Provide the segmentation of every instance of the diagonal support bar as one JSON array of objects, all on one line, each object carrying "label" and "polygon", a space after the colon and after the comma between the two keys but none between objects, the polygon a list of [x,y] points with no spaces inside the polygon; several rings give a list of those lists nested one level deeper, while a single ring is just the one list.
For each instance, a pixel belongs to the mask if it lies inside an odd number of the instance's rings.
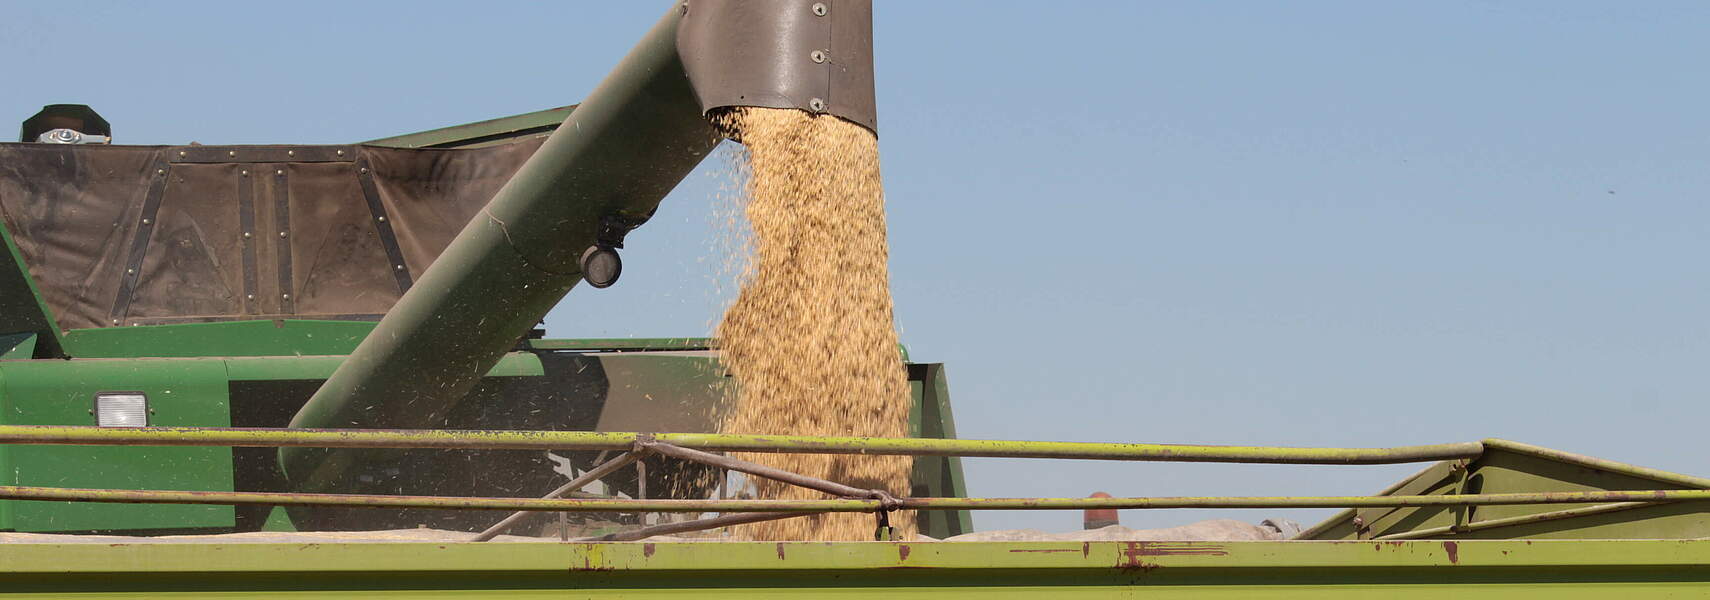
[{"label": "diagonal support bar", "polygon": [[823,492],[839,497],[863,499],[879,499],[884,504],[893,504],[895,499],[883,490],[864,489],[771,467],[730,457],[680,447],[658,442],[643,441],[637,445],[662,455],[741,472]]},{"label": "diagonal support bar", "polygon": [[[600,465],[543,496],[543,499],[553,499],[568,495],[603,477],[640,459],[647,453],[644,449],[625,453]],[[488,541],[536,513],[529,511],[517,511],[475,536],[472,540],[477,542]]]}]

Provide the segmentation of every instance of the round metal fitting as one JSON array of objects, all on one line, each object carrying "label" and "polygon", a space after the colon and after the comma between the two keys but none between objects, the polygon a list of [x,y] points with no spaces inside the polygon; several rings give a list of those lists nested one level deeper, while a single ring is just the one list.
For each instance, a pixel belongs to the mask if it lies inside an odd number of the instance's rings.
[{"label": "round metal fitting", "polygon": [[827,58],[826,52],[819,50],[815,50],[810,53],[811,60],[816,63],[824,63]]},{"label": "round metal fitting", "polygon": [[616,250],[610,247],[596,245],[588,248],[584,253],[580,261],[583,277],[593,287],[603,289],[615,284],[621,275],[622,267],[621,259]]},{"label": "round metal fitting", "polygon": [[342,150],[337,150],[335,155],[342,156],[346,153]]},{"label": "round metal fitting", "polygon": [[276,175],[280,176],[284,176],[284,172],[281,168],[281,170],[276,170]]},{"label": "round metal fitting", "polygon": [[157,175],[163,175],[166,173],[165,169],[157,169]]},{"label": "round metal fitting", "polygon": [[823,3],[814,3],[811,8],[814,15],[823,17],[829,13],[827,5]]},{"label": "round metal fitting", "polygon": [[250,232],[243,232],[242,237],[246,239],[248,239],[252,237],[252,233]]},{"label": "round metal fitting", "polygon": [[277,234],[281,238],[285,238],[288,236],[287,232],[282,231]]},{"label": "round metal fitting", "polygon": [[240,176],[245,177],[247,177],[249,174],[247,170],[243,170],[241,171],[240,172]]},{"label": "round metal fitting", "polygon": [[387,221],[386,217],[384,216],[378,216],[377,219],[378,222],[382,222],[383,223]]},{"label": "round metal fitting", "polygon": [[403,271],[405,269],[404,265],[399,264],[401,265],[395,265],[395,270],[399,271]]},{"label": "round metal fitting", "polygon": [[127,274],[135,274],[136,272],[137,271],[133,268],[128,268],[126,271]]},{"label": "round metal fitting", "polygon": [[249,300],[254,300],[255,296],[252,294],[246,294],[246,299]]},{"label": "round metal fitting", "polygon": [[809,108],[815,112],[824,112],[826,109],[826,104],[824,100],[816,97],[817,98],[811,98],[809,102]]},{"label": "round metal fitting", "polygon": [[361,168],[359,168],[359,173],[361,173],[365,174],[369,172],[369,169],[365,167]]},{"label": "round metal fitting", "polygon": [[236,157],[237,153],[234,151],[228,151],[228,156],[231,157]]},{"label": "round metal fitting", "polygon": [[282,299],[287,300],[291,298],[290,294],[282,294]]},{"label": "round metal fitting", "polygon": [[179,157],[183,157],[187,156],[187,152],[185,151],[179,151],[178,154]]},{"label": "round metal fitting", "polygon": [[145,225],[149,225],[152,223],[152,219],[146,218],[142,220],[142,224]]},{"label": "round metal fitting", "polygon": [[287,153],[288,156],[294,156],[294,150],[288,150]]}]

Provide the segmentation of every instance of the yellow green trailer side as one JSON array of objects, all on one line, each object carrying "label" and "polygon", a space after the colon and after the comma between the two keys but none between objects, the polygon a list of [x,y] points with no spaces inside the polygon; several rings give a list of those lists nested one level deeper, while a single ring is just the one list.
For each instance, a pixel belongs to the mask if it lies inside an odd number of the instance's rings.
[{"label": "yellow green trailer side", "polygon": [[817,597],[952,598],[1506,598],[1681,598],[1710,596],[1710,540],[1624,540],[1610,541],[1108,542],[911,543],[409,543],[289,544],[0,544],[0,586],[23,597],[316,598],[370,595],[383,597],[602,598],[813,598]]}]

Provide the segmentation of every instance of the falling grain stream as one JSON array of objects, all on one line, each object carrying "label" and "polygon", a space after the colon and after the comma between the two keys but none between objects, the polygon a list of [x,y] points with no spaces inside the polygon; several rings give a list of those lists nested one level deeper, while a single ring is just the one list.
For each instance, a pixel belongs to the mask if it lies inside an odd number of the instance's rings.
[{"label": "falling grain stream", "polygon": [[[901,437],[908,436],[909,389],[894,328],[888,277],[884,202],[875,136],[869,130],[838,118],[788,109],[740,108],[721,114],[717,121],[744,146],[749,168],[743,211],[752,230],[751,253],[739,294],[716,328],[724,365],[736,381],[737,397],[723,430],[736,433]],[[739,458],[825,479],[906,496],[912,460],[905,456],[746,454]],[[876,520],[868,514],[833,514],[745,525],[736,534],[755,540],[871,540]],[[759,498],[824,498],[824,493],[761,479],[752,490]],[[912,513],[896,513],[890,521],[902,536],[912,536],[916,528]]]}]

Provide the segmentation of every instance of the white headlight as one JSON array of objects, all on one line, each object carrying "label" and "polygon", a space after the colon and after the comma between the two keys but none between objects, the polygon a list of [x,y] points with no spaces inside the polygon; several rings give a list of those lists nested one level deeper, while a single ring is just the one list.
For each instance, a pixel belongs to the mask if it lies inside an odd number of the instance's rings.
[{"label": "white headlight", "polygon": [[100,393],[95,396],[95,409],[97,424],[104,427],[144,427],[148,425],[148,408],[146,394],[131,392],[129,393]]}]

